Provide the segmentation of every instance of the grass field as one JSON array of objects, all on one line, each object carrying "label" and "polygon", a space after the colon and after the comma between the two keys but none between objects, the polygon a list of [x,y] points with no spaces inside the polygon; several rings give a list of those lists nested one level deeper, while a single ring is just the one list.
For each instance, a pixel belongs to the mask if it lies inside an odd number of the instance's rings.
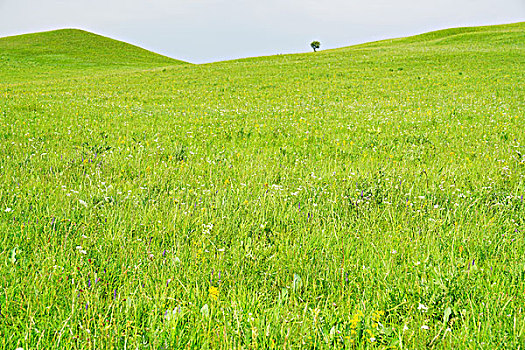
[{"label": "grass field", "polygon": [[82,31],[61,31],[0,39],[0,349],[107,349],[240,348],[251,349],[370,348],[395,349],[448,348],[473,349],[524,348],[525,333],[525,23],[447,30],[416,36],[306,54],[272,56],[200,65],[186,64]]}]

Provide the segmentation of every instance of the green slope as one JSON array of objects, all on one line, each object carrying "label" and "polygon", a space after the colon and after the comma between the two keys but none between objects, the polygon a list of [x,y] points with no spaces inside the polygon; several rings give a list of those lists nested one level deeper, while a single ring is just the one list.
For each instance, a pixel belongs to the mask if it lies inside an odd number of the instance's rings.
[{"label": "green slope", "polygon": [[339,51],[358,48],[380,48],[409,46],[429,46],[453,44],[457,47],[462,47],[467,46],[479,48],[480,45],[492,47],[499,44],[510,44],[516,47],[525,48],[525,22],[508,24],[487,26],[453,28],[435,31],[408,37],[389,39],[336,49],[334,51]]},{"label": "green slope", "polygon": [[102,71],[117,71],[133,69],[148,69],[185,63],[180,61],[151,52],[136,46],[85,31],[74,29],[63,29],[52,31],[0,38],[0,82],[33,80],[39,78],[57,78],[71,76],[85,75]]},{"label": "green slope", "polygon": [[453,30],[335,50],[304,54],[264,57],[201,65],[174,65],[165,69],[140,69],[88,76],[49,79],[25,84],[0,84],[0,271],[0,335],[0,348],[219,348],[364,349],[368,348],[451,349],[516,349],[525,344],[525,104],[523,23],[504,27]]},{"label": "green slope", "polygon": [[369,66],[395,66],[395,62],[402,62],[408,64],[441,63],[447,63],[446,68],[459,65],[466,53],[471,53],[478,58],[482,55],[493,56],[494,60],[504,61],[509,64],[518,64],[525,51],[525,22],[511,24],[487,26],[455,28],[435,31],[408,37],[389,39],[344,47],[300,54],[291,54],[253,57],[207,64],[207,66],[226,67],[234,67],[238,65],[245,67],[252,67],[251,75],[258,75],[260,71],[267,69],[263,65],[284,67],[291,63],[290,69],[300,70],[325,64],[337,64],[347,62],[346,71],[350,72],[360,68],[363,63]]}]

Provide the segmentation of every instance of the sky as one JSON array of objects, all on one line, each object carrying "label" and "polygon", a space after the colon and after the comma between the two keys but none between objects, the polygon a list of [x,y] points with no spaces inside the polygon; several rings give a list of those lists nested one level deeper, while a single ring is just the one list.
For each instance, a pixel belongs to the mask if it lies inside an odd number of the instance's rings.
[{"label": "sky", "polygon": [[321,41],[321,49],[337,48],[365,42],[411,35],[452,27],[511,23],[525,21],[525,0],[295,0],[0,0],[0,37],[63,28],[78,28],[134,44],[171,57],[194,63],[204,63],[246,57],[303,52],[311,50],[309,44],[314,40]]}]

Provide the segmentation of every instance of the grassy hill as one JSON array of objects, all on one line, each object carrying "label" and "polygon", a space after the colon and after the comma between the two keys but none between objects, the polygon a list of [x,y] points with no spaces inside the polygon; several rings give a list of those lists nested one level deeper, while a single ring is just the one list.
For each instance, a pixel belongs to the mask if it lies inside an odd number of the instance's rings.
[{"label": "grassy hill", "polygon": [[0,85],[0,287],[0,348],[231,348],[488,348],[518,348],[525,343],[525,105],[523,23],[513,25],[452,30],[316,53],[255,58],[201,65],[174,64],[164,69],[137,68],[115,74],[112,68],[81,72],[69,79],[53,72],[34,83],[16,84],[31,79],[29,72]]},{"label": "grassy hill", "polygon": [[97,72],[101,72],[143,69],[149,69],[185,63],[143,49],[126,43],[77,29],[64,29],[53,31],[0,38],[0,82],[6,82],[16,80],[49,78],[53,79],[64,77],[93,74]]},{"label": "grassy hill", "polygon": [[473,27],[465,27],[453,28],[435,31],[403,38],[389,39],[342,48],[334,50],[346,50],[356,48],[374,48],[397,47],[398,49],[404,45],[418,45],[431,46],[453,44],[455,47],[460,46],[466,46],[475,47],[484,46],[493,47],[499,44],[509,44],[521,48],[525,48],[525,22],[519,22],[510,24]]}]

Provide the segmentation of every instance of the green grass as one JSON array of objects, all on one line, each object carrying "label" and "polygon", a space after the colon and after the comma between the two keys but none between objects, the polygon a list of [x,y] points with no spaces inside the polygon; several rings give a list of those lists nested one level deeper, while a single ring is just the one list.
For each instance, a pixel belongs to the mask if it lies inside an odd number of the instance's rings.
[{"label": "green grass", "polygon": [[513,24],[473,27],[465,27],[445,29],[404,38],[391,39],[368,43],[347,48],[335,49],[337,51],[359,47],[364,47],[368,48],[375,47],[383,47],[391,46],[398,47],[402,45],[408,45],[412,44],[418,47],[425,46],[445,45],[455,43],[453,47],[448,46],[448,49],[457,49],[464,46],[470,47],[474,46],[476,51],[478,51],[485,46],[494,51],[494,46],[500,44],[501,41],[510,46],[523,49],[525,46],[525,34],[523,30],[524,24],[522,22]]},{"label": "green grass", "polygon": [[100,74],[116,73],[124,71],[149,69],[176,65],[185,63],[143,49],[123,42],[80,30],[72,29],[66,29],[46,32],[0,38],[0,83],[26,82],[38,79],[53,79]]},{"label": "green grass", "polygon": [[[315,53],[266,57],[198,65],[160,63],[139,70],[85,69],[84,63],[39,75],[12,73],[4,64],[0,77],[14,77],[0,83],[0,283],[0,348],[155,348],[477,348],[518,348],[525,343],[525,133],[525,23],[446,32]],[[109,58],[100,58],[103,67],[111,67]],[[71,79],[61,72],[75,70]]]}]

